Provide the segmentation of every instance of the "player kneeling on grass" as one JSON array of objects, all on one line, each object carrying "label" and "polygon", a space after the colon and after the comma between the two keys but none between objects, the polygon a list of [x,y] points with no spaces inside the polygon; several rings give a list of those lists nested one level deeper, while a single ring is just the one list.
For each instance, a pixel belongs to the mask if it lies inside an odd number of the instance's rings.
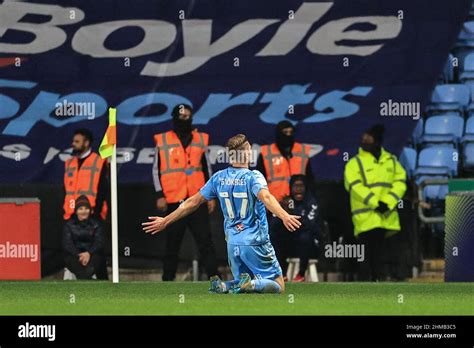
[{"label": "player kneeling on grass", "polygon": [[217,276],[211,277],[211,287],[209,291],[215,293],[282,293],[285,288],[282,272],[269,237],[267,220],[265,207],[276,216],[281,219],[284,225],[288,230],[293,232],[301,226],[300,217],[288,214],[269,191],[264,176],[257,170],[248,170],[251,157],[251,146],[245,135],[239,134],[229,139],[226,146],[231,166],[214,174],[202,188],[194,195],[186,200],[172,213],[163,218],[159,217],[149,217],[150,221],[142,224],[145,232],[154,234],[163,230],[170,224],[193,212],[204,202],[218,198],[224,217],[224,229],[226,237],[229,261],[234,280],[223,282]]}]

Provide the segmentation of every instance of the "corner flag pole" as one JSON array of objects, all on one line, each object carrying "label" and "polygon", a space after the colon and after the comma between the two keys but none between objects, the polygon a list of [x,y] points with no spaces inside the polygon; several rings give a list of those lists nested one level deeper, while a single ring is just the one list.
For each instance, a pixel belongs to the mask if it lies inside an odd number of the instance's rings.
[{"label": "corner flag pole", "polygon": [[117,174],[116,151],[116,143],[113,146],[113,152],[111,160],[111,211],[112,245],[112,273],[113,283],[119,283],[119,267],[118,244],[118,211],[117,188]]},{"label": "corner flag pole", "polygon": [[109,124],[105,135],[100,145],[99,150],[101,158],[111,157],[110,165],[111,169],[111,224],[112,232],[111,230],[112,240],[112,275],[113,283],[119,283],[119,265],[118,242],[118,210],[117,187],[117,172],[116,149],[116,108],[109,108]]}]

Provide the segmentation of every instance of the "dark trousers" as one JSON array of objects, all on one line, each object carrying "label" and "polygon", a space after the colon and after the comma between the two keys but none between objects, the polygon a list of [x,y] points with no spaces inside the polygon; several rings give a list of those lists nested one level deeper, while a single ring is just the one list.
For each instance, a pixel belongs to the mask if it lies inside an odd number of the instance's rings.
[{"label": "dark trousers", "polygon": [[360,262],[358,276],[359,281],[375,281],[382,280],[384,273],[384,246],[386,229],[377,228],[360,234],[358,236],[359,243],[364,245],[364,261]]},{"label": "dark trousers", "polygon": [[282,229],[276,229],[271,231],[271,240],[275,249],[276,255],[282,269],[283,275],[286,276],[288,265],[287,258],[292,257],[296,257],[300,259],[299,268],[299,275],[304,277],[310,257],[317,257],[317,249],[314,244],[314,237],[311,231],[303,229],[291,233],[284,228]]},{"label": "dark trousers", "polygon": [[87,279],[91,279],[94,274],[96,275],[98,279],[107,279],[107,274],[104,275],[103,266],[105,262],[105,258],[104,255],[98,254],[91,254],[90,260],[88,264],[84,266],[80,263],[78,255],[66,254],[65,257],[65,264],[68,269],[73,273],[74,273],[77,278],[82,280]]},{"label": "dark trousers", "polygon": [[[215,251],[211,236],[210,223],[206,204],[203,204],[193,213],[180,220],[177,221],[167,227],[165,231],[166,235],[166,239],[165,256],[163,262],[163,281],[171,281],[175,279],[178,263],[179,250],[187,227],[189,228],[197,245],[200,257],[200,262],[205,266],[207,276],[218,275]],[[169,204],[167,214],[169,214],[179,207],[179,203],[174,204]]]}]

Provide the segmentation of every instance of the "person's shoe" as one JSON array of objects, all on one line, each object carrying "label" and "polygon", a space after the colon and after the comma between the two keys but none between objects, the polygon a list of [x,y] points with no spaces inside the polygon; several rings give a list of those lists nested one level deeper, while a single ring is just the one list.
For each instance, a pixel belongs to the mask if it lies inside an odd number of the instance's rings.
[{"label": "person's shoe", "polygon": [[248,273],[244,273],[240,275],[240,279],[239,282],[230,289],[229,292],[234,294],[239,293],[244,293],[249,290],[251,290],[252,285],[250,276]]},{"label": "person's shoe", "polygon": [[286,276],[283,277],[284,282],[288,282],[288,277]]},{"label": "person's shoe", "polygon": [[219,276],[215,275],[217,276],[212,276],[210,279],[210,284],[209,293],[216,293],[220,294],[224,293],[224,290],[223,283],[219,277]]},{"label": "person's shoe", "polygon": [[297,274],[295,278],[291,281],[294,282],[303,282],[305,281],[305,277],[301,276],[302,275]]}]

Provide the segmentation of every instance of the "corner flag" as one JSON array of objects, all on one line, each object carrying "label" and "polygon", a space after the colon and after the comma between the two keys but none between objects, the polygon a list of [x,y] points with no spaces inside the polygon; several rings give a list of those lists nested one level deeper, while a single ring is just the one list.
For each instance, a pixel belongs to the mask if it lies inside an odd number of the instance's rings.
[{"label": "corner flag", "polygon": [[115,144],[116,144],[116,108],[109,108],[109,124],[105,135],[100,145],[99,150],[100,155],[102,159],[112,156]]},{"label": "corner flag", "polygon": [[113,283],[119,283],[119,268],[118,245],[118,212],[117,189],[117,173],[116,150],[116,108],[109,108],[109,125],[99,148],[99,151],[101,158],[111,157],[110,164],[111,173],[110,177],[111,189],[111,230],[112,240],[112,273]]}]

